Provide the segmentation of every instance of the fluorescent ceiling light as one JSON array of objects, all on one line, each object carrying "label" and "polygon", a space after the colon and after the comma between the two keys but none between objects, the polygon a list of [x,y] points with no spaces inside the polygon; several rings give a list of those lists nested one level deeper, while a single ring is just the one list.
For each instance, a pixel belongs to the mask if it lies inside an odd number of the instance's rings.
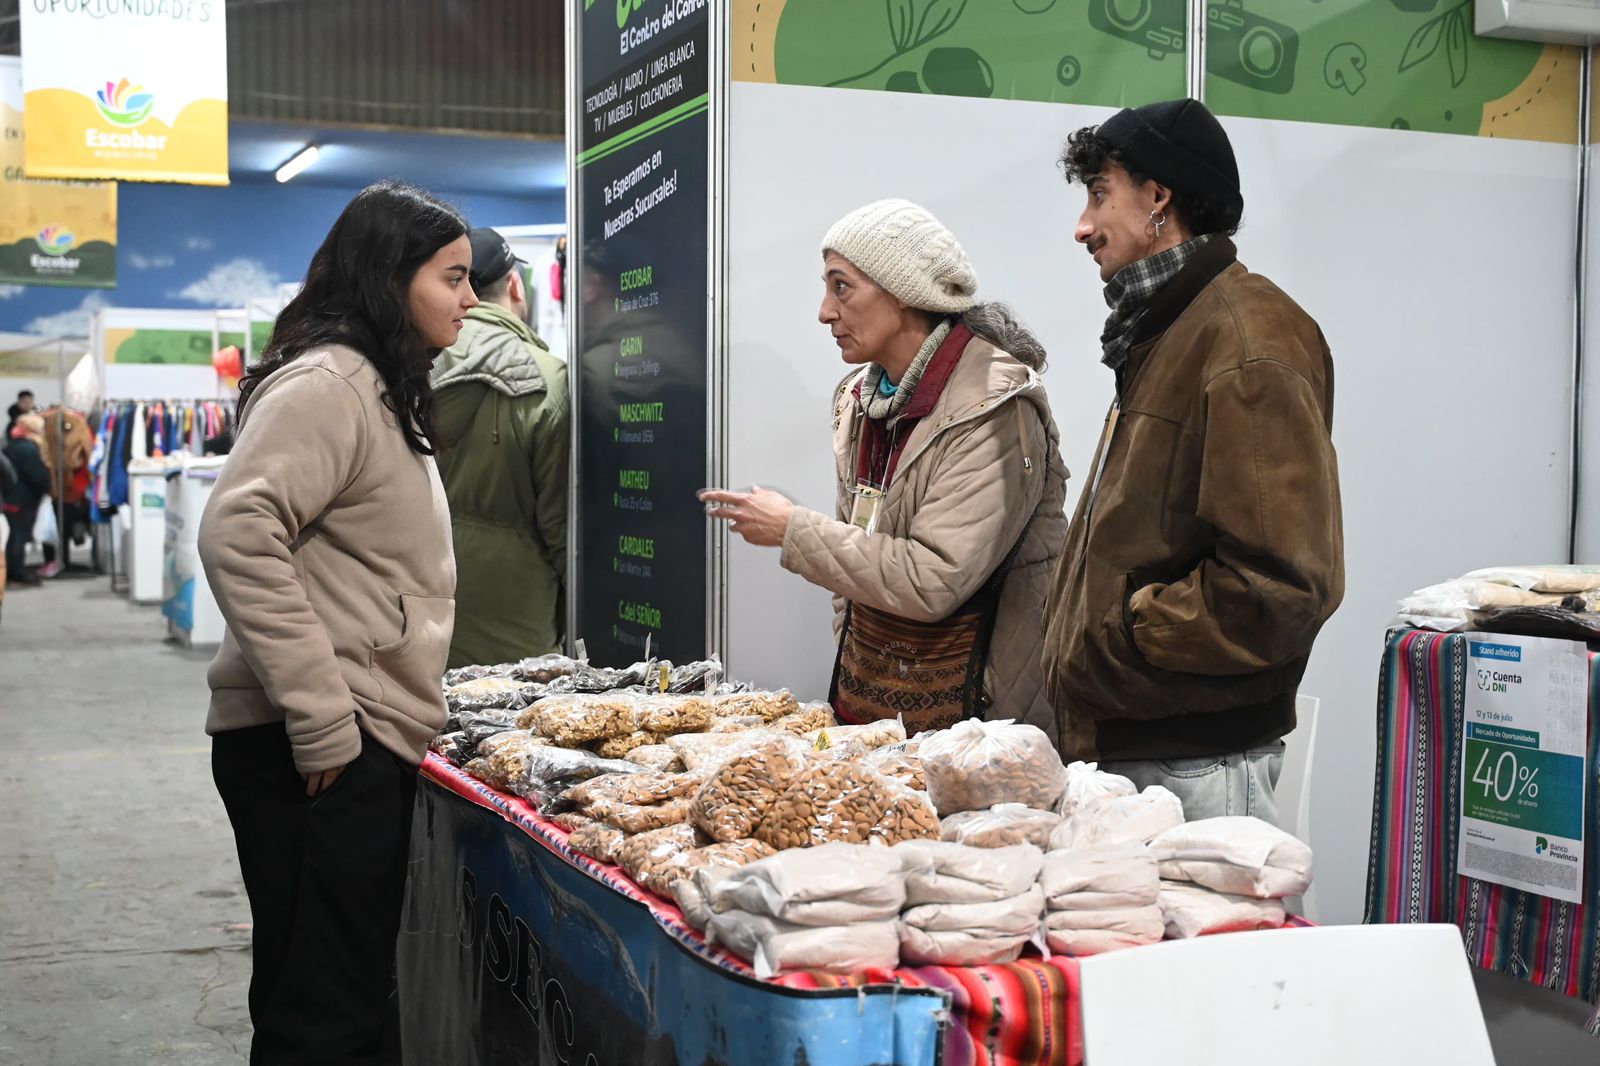
[{"label": "fluorescent ceiling light", "polygon": [[280,183],[286,183],[304,171],[316,162],[320,154],[320,149],[315,145],[309,145],[284,164],[276,172],[276,180]]}]

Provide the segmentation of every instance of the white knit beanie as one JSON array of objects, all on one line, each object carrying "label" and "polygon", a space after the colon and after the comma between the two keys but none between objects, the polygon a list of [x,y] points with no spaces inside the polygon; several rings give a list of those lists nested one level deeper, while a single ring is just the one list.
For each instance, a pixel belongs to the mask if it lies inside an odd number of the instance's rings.
[{"label": "white knit beanie", "polygon": [[902,199],[887,199],[868,204],[845,215],[829,229],[822,243],[822,252],[837,251],[883,288],[911,307],[941,313],[960,313],[973,306],[978,277],[954,235],[923,207]]}]

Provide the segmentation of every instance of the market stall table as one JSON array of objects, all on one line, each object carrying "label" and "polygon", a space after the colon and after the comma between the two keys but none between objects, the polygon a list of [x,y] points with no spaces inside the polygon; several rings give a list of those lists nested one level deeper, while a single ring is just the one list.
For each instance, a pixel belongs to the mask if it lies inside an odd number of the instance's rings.
[{"label": "market stall table", "polygon": [[517,797],[497,792],[430,753],[422,769],[412,847],[412,866],[399,953],[404,1034],[410,1062],[592,1064],[802,1063],[836,1066],[891,1062],[905,1066],[1073,1066],[1083,1061],[1077,964],[1072,958],[1025,958],[1009,965],[872,970],[846,977],[804,971],[761,981],[743,960],[708,945],[674,905],[642,890],[622,871],[569,849],[566,832]]},{"label": "market stall table", "polygon": [[[1377,766],[1365,922],[1453,923],[1461,928],[1470,961],[1479,966],[1594,1002],[1600,995],[1600,844],[1591,833],[1584,858],[1584,902],[1579,906],[1457,874],[1464,705],[1469,671],[1466,635],[1401,628],[1388,634],[1382,661],[1378,705]],[[1600,825],[1600,790],[1592,786],[1595,768],[1600,766],[1600,729],[1596,728],[1600,675],[1594,668],[1596,652],[1589,652],[1589,786],[1585,791],[1583,825]]]}]

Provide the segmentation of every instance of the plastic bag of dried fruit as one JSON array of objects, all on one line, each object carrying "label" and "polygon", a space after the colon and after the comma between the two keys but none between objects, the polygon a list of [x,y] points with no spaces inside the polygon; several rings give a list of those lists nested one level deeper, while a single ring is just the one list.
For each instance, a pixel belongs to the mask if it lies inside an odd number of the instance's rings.
[{"label": "plastic bag of dried fruit", "polygon": [[1012,720],[985,721],[969,719],[925,739],[919,750],[930,797],[942,816],[991,807],[999,803],[1014,802],[1041,810],[1053,807],[1067,786],[1067,771],[1049,737],[1038,727]]},{"label": "plastic bag of dried fruit", "polygon": [[691,819],[713,840],[728,841],[751,837],[771,806],[801,770],[805,761],[805,745],[797,739],[785,736],[774,736],[731,756],[713,771],[694,797],[691,807]]},{"label": "plastic bag of dried fruit", "polygon": [[1019,803],[1002,803],[985,810],[962,812],[943,819],[940,838],[973,847],[996,848],[1028,843],[1043,848],[1049,848],[1051,834],[1062,821],[1061,816],[1052,811],[1035,809]]},{"label": "plastic bag of dried fruit", "polygon": [[885,779],[851,762],[815,759],[807,763],[772,802],[753,834],[778,850],[811,847],[833,842],[865,843],[884,817],[892,798]]}]

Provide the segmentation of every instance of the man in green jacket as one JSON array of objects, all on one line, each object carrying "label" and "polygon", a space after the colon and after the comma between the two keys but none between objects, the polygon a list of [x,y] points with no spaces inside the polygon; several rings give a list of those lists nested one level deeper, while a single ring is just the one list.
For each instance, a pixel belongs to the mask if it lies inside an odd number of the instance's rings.
[{"label": "man in green jacket", "polygon": [[442,353],[431,374],[436,397],[435,431],[439,470],[451,507],[458,580],[455,626],[448,666],[501,663],[560,650],[564,630],[569,439],[568,370],[526,323],[528,299],[518,261],[503,238],[493,229],[479,228],[471,233],[473,264],[470,281],[481,302],[469,312],[456,344]]},{"label": "man in green jacket", "polygon": [[1344,574],[1339,477],[1331,434],[1334,382],[1331,354],[1315,321],[1272,282],[1239,264],[1231,237],[1241,221],[1243,201],[1235,157],[1223,127],[1200,102],[1176,99],[1129,110],[1070,136],[1061,160],[1069,180],[1083,182],[1088,198],[1075,235],[1097,265],[1111,312],[1101,338],[1102,360],[1115,374],[1116,396],[1047,601],[1045,661],[1066,757],[1096,761],[1143,787],[1160,783],[1178,795],[1190,820],[1222,815],[1254,815],[1276,821],[1274,794],[1286,734],[1294,728],[1296,692],[1318,632],[1343,598]]}]

